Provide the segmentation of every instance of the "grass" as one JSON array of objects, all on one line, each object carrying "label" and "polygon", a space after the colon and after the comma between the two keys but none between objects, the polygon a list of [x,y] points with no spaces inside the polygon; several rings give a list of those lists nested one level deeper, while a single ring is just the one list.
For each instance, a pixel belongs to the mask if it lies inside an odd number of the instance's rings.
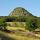
[{"label": "grass", "polygon": [[[0,36],[2,39],[3,40],[40,40],[39,38],[31,36],[30,35],[26,36],[19,31],[20,32],[13,33],[9,33],[2,31],[0,31]],[[27,32],[29,30],[25,30],[25,28],[15,27],[11,27],[7,26],[7,29],[10,30],[16,30],[20,29]]]},{"label": "grass", "polygon": [[8,36],[6,35],[8,34],[2,31],[0,31],[0,40],[15,40],[15,39]]},{"label": "grass", "polygon": [[17,27],[13,27],[7,26],[6,29],[9,30],[19,30],[17,29],[25,30],[26,32],[25,28]]},{"label": "grass", "polygon": [[8,33],[1,31],[0,32],[0,38],[2,35],[2,40],[4,38],[6,40],[40,40],[39,38],[27,36],[17,35],[19,34]]}]

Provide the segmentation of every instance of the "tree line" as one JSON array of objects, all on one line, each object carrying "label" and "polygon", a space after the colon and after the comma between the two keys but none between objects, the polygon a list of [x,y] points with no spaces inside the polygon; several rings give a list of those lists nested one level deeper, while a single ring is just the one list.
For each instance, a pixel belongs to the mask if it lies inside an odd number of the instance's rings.
[{"label": "tree line", "polygon": [[26,17],[28,16],[21,16],[17,17],[13,16],[5,16],[3,17],[4,16],[0,17],[0,27],[3,26],[6,31],[6,26],[7,26],[6,22],[15,22],[13,21],[18,22],[25,22],[26,24],[25,30],[26,29],[30,30],[28,31],[33,31],[37,28],[40,28],[40,17],[38,18],[34,16],[35,17],[30,16]]}]

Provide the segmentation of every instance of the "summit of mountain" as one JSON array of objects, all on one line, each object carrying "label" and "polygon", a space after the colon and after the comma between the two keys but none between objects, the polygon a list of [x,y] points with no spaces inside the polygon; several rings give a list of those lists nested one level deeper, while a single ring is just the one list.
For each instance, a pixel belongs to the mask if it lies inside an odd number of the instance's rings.
[{"label": "summit of mountain", "polygon": [[14,10],[13,9],[9,15],[10,16],[34,16],[32,14],[25,9],[21,7],[16,7]]}]

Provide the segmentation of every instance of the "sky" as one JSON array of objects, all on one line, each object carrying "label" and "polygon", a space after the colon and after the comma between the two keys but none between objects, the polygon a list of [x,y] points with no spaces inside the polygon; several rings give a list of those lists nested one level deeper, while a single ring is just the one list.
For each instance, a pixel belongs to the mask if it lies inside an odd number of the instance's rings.
[{"label": "sky", "polygon": [[40,0],[0,0],[0,16],[8,16],[13,9],[17,7],[22,7],[29,11],[29,12],[35,16],[36,16],[40,17]]}]

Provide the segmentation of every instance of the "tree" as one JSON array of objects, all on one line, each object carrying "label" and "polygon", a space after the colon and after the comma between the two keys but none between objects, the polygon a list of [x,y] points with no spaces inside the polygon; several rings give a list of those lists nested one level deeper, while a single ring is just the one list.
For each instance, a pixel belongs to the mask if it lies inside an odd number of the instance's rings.
[{"label": "tree", "polygon": [[37,22],[37,18],[35,17],[28,17],[26,21],[26,27],[24,27],[30,31],[34,31],[37,27],[38,29]]},{"label": "tree", "polygon": [[0,28],[1,26],[4,27],[5,30],[7,28],[5,26],[7,25],[4,19],[0,19]]},{"label": "tree", "polygon": [[34,31],[37,27],[38,29],[37,24],[37,19],[35,18],[36,19],[32,19],[30,22],[29,31]]}]

